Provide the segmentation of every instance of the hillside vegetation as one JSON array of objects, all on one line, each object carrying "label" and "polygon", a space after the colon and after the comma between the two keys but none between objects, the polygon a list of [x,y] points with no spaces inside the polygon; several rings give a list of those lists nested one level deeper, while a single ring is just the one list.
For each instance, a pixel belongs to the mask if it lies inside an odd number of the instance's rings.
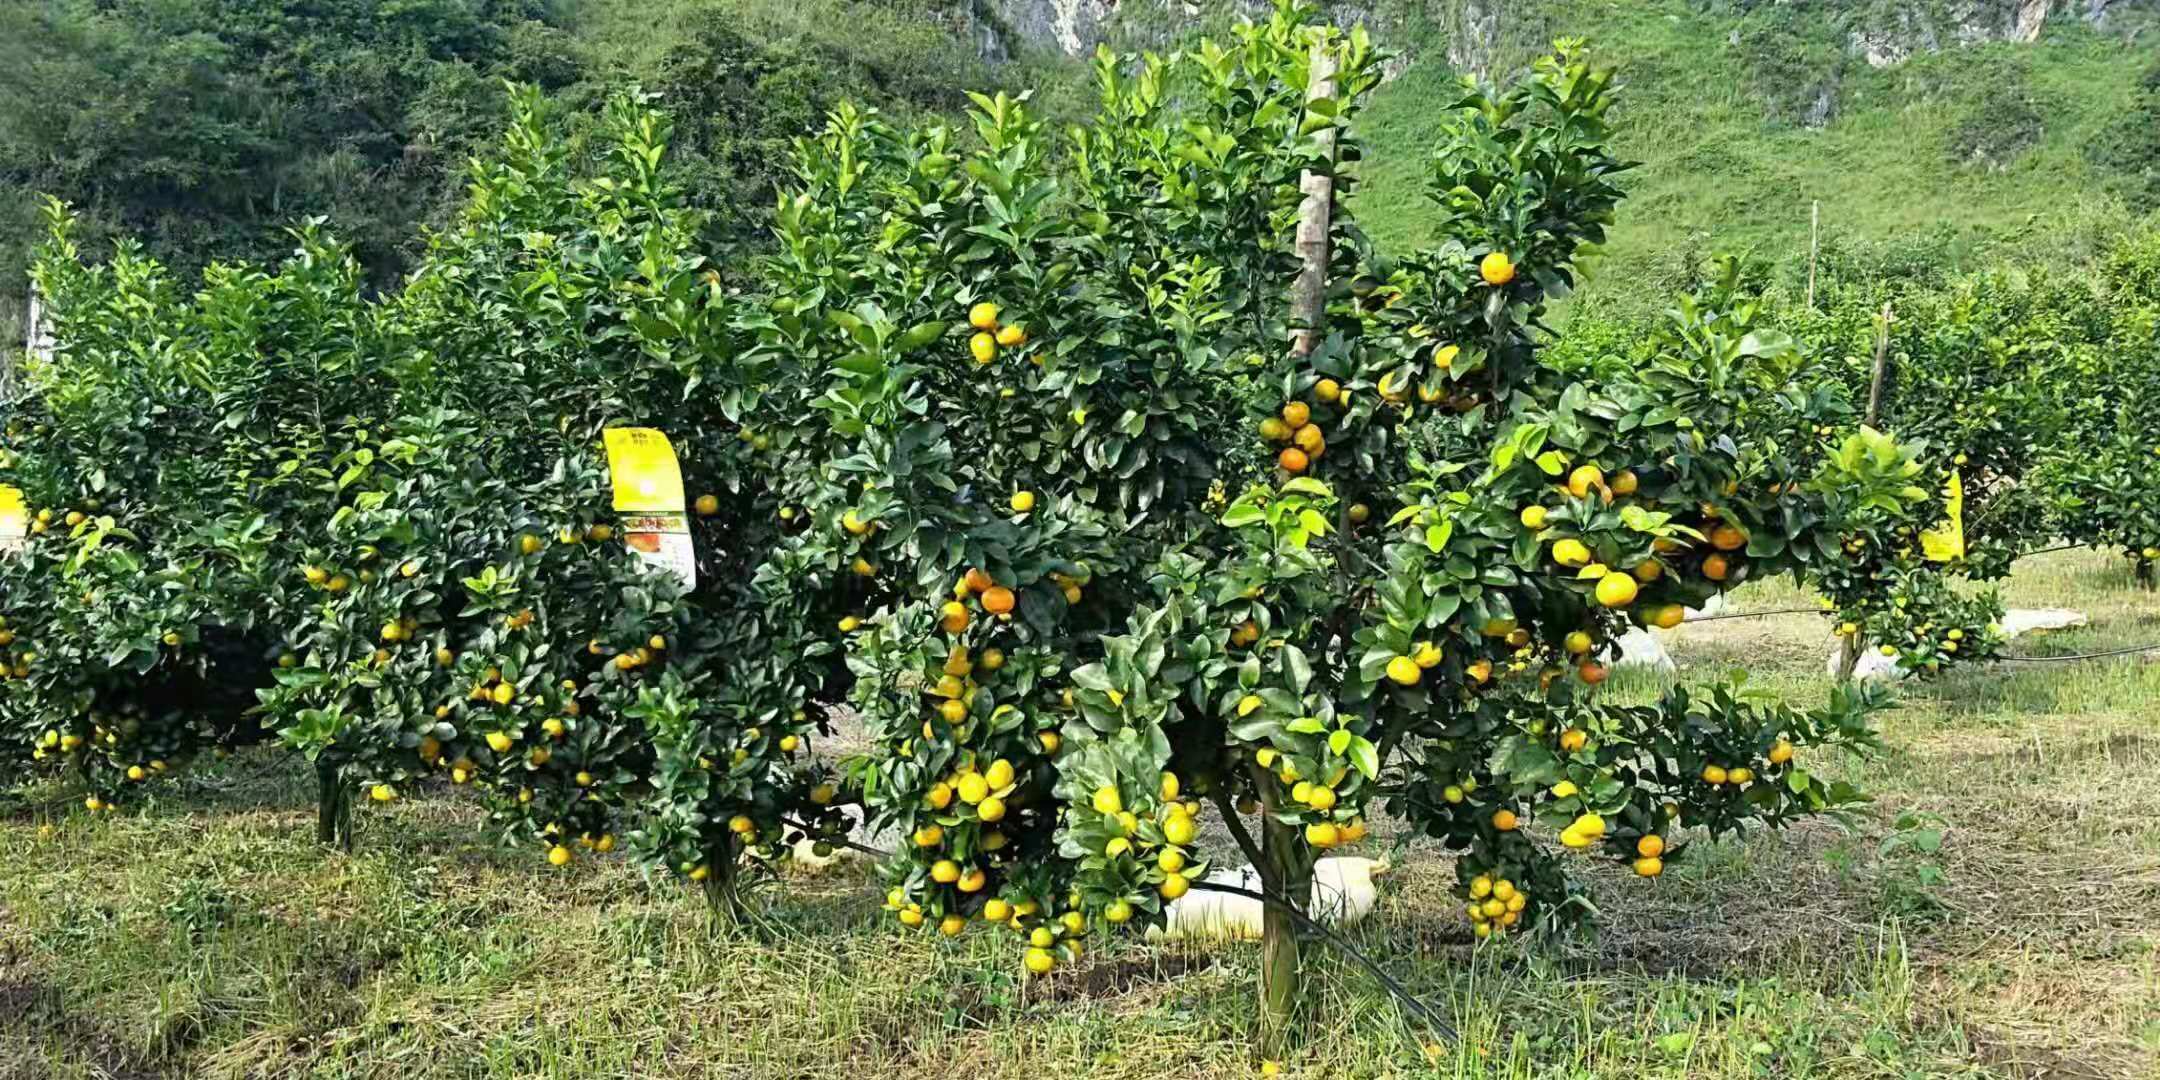
[{"label": "hillside vegetation", "polygon": [[[296,8],[266,0],[32,0],[0,10],[0,326],[10,338],[40,192],[77,204],[88,241],[133,234],[166,264],[187,270],[220,259],[270,259],[292,248],[284,227],[316,214],[353,245],[376,285],[393,284],[414,255],[414,223],[440,223],[461,191],[463,163],[505,115],[504,79],[534,83],[574,114],[592,117],[613,88],[640,86],[677,116],[675,148],[715,249],[762,240],[788,145],[844,99],[903,114],[958,109],[964,87],[1032,89],[1052,117],[1088,98],[1086,66],[1010,33],[985,9],[922,0],[870,4],[859,0],[425,0],[384,19],[358,0]],[[1655,309],[1715,251],[1741,252],[1795,279],[1803,273],[1811,202],[1820,201],[1825,244],[1938,271],[1994,252],[2076,259],[2129,216],[2160,202],[2160,48],[2146,5],[2115,3],[2105,30],[2057,10],[2038,43],[1997,42],[1915,53],[1899,64],[1872,68],[1850,42],[1859,14],[1922,21],[1929,3],[1511,0],[1470,19],[1460,5],[1371,10],[1378,42],[1409,60],[1375,100],[1361,209],[1375,238],[1399,250],[1428,230],[1433,216],[1419,192],[1433,133],[1459,94],[1457,59],[1487,75],[1519,65],[1560,36],[1583,37],[1625,80],[1621,151],[1641,164],[1589,296],[1630,309]],[[1129,4],[1110,31],[1115,45],[1161,45],[1225,15],[1190,18]]]},{"label": "hillside vegetation", "polygon": [[[1711,251],[1728,251],[1774,264],[1789,282],[1804,277],[1811,203],[1819,200],[1825,245],[1937,272],[1999,254],[2076,259],[2160,194],[2160,37],[2101,31],[2060,13],[2037,43],[1996,42],[1917,54],[1899,64],[1876,69],[1846,49],[1831,10],[1858,5],[1811,3],[1702,8],[1675,0],[1635,3],[1555,0],[1511,6],[1492,49],[1502,65],[1529,54],[1554,35],[1585,36],[1596,54],[1622,71],[1619,151],[1641,164],[1625,181],[1632,198],[1610,232],[1606,262],[1585,295],[1631,307],[1662,305]],[[1419,235],[1433,215],[1421,194],[1424,153],[1458,87],[1440,28],[1405,32],[1424,57],[1378,94],[1369,118],[1376,152],[1366,175],[1362,221],[1389,247]],[[1827,116],[1810,116],[1828,97]]]}]

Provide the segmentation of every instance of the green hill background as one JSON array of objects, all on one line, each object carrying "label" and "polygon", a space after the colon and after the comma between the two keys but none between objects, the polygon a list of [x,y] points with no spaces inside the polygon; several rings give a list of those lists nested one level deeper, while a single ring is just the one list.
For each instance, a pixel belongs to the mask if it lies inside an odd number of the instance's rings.
[{"label": "green hill background", "polygon": [[[1164,48],[1233,14],[1130,0],[878,0],[333,0],[302,6],[275,0],[30,0],[0,9],[0,322],[14,339],[27,255],[39,232],[35,194],[48,191],[79,205],[94,244],[126,234],[182,269],[219,259],[273,259],[290,246],[281,229],[303,216],[326,215],[382,286],[393,285],[415,249],[416,225],[440,221],[460,188],[462,163],[494,136],[505,79],[537,83],[572,114],[589,115],[618,87],[639,85],[674,111],[680,178],[708,211],[715,254],[759,242],[775,185],[785,184],[788,144],[844,97],[902,114],[957,112],[968,89],[1032,90],[1052,114],[1077,114],[1088,96],[1082,54],[1096,42]],[[2056,4],[2034,40],[1959,40],[2007,36],[2033,0],[1789,0],[1779,3],[1661,0],[1392,0],[1354,11],[1402,61],[1370,109],[1359,214],[1372,235],[1393,247],[1419,242],[1430,220],[1422,189],[1425,152],[1466,68],[1489,74],[1528,62],[1558,36],[1581,37],[1622,72],[1621,148],[1640,163],[1603,259],[1578,304],[1625,309],[1659,305],[1712,250],[1745,254],[1766,274],[1801,274],[1814,202],[1832,258],[1869,260],[1877,272],[1944,271],[1987,257],[2076,259],[2160,197],[2160,5],[2147,0]],[[1876,67],[1869,52],[1903,57]]]}]

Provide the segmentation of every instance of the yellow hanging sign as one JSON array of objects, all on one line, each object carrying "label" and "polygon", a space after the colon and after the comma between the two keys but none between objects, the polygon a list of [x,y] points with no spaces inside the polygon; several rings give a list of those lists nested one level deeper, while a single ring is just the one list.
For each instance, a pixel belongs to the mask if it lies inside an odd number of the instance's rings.
[{"label": "yellow hanging sign", "polygon": [[26,545],[30,516],[23,494],[19,489],[6,485],[0,485],[0,553],[9,553],[19,551]]},{"label": "yellow hanging sign", "polygon": [[611,471],[614,510],[627,513],[682,513],[685,509],[685,497],[678,459],[667,437],[658,430],[643,428],[609,428],[603,433]]},{"label": "yellow hanging sign", "polygon": [[1952,562],[1966,554],[1962,520],[1963,497],[1961,477],[1954,470],[1950,475],[1945,490],[1946,520],[1935,529],[1923,531],[1920,537],[1924,554],[1928,560],[1938,562]]},{"label": "yellow hanging sign", "polygon": [[689,532],[679,461],[664,432],[643,428],[611,428],[604,431],[604,443],[608,453],[614,509],[622,515],[622,541],[647,565],[676,576],[688,590],[696,587],[696,561],[693,540]]}]

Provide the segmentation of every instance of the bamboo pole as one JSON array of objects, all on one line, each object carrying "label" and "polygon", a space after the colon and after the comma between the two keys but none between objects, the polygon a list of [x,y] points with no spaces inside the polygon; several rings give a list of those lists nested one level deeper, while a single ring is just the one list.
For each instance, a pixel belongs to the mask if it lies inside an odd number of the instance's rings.
[{"label": "bamboo pole", "polygon": [[[1294,243],[1301,263],[1292,296],[1293,347],[1298,357],[1309,355],[1318,344],[1323,321],[1328,271],[1331,260],[1331,224],[1334,194],[1333,172],[1323,173],[1307,170],[1302,174],[1300,186],[1303,197]],[[1324,40],[1313,43],[1309,61],[1308,102],[1333,96],[1335,88],[1336,59]],[[1331,127],[1317,134],[1330,162],[1334,160],[1336,133]]]}]

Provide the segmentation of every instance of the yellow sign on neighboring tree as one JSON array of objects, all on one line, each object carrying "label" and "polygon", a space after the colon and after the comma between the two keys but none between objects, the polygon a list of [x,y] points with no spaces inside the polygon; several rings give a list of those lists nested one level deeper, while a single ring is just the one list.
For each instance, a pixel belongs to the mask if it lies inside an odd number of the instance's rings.
[{"label": "yellow sign on neighboring tree", "polygon": [[25,545],[28,532],[29,514],[22,491],[11,486],[0,484],[0,553],[9,553],[21,550]]},{"label": "yellow sign on neighboring tree", "polygon": [[685,512],[685,494],[677,457],[665,433],[649,428],[610,428],[603,433],[611,471],[614,510],[626,513]]},{"label": "yellow sign on neighboring tree", "polygon": [[1922,548],[1927,559],[1938,562],[1949,562],[1962,557],[1966,552],[1962,523],[1962,511],[1963,495],[1960,475],[1953,470],[1946,485],[1946,520],[1935,529],[1923,531],[1921,535]]},{"label": "yellow sign on neighboring tree", "polygon": [[610,466],[614,509],[623,515],[623,540],[644,562],[673,574],[688,588],[696,588],[695,550],[689,531],[679,462],[667,437],[658,430],[642,428],[609,428],[603,433]]}]

